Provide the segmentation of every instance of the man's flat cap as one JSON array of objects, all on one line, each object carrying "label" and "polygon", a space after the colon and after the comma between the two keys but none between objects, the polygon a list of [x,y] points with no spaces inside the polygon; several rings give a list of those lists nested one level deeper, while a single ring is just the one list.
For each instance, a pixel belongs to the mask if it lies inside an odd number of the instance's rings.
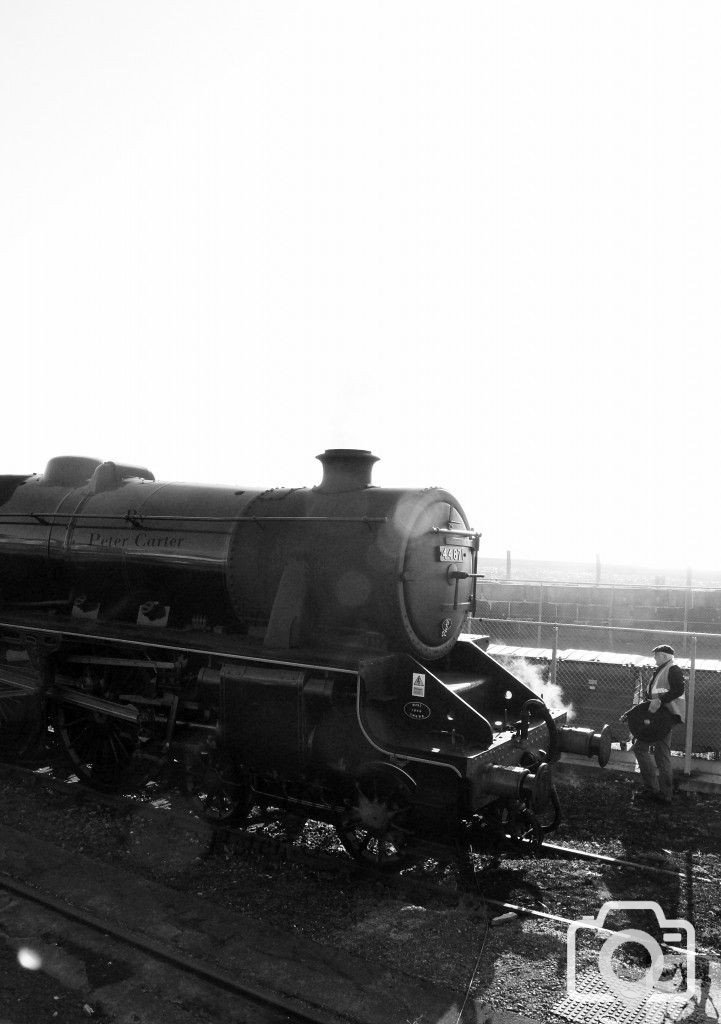
[{"label": "man's flat cap", "polygon": [[669,645],[665,644],[661,644],[653,649],[652,653],[668,653],[674,656],[674,649]]}]

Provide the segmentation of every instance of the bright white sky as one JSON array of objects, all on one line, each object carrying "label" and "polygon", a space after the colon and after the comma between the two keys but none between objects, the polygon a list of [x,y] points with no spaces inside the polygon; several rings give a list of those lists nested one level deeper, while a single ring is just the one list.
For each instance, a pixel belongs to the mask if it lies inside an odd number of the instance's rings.
[{"label": "bright white sky", "polygon": [[3,344],[2,472],[40,472],[51,455],[80,454],[148,465],[160,479],[247,485],[312,485],[321,478],[315,455],[328,447],[367,447],[381,457],[373,481],[387,486],[439,484],[455,493],[484,538],[484,554],[613,561],[721,567],[718,398],[721,295],[721,6],[714,2],[458,2],[203,0],[3,0],[0,9],[0,332]]}]

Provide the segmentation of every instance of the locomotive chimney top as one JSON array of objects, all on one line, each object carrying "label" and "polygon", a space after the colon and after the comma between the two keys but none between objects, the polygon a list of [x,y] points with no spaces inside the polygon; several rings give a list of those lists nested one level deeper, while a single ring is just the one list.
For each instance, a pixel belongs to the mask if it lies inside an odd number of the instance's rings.
[{"label": "locomotive chimney top", "polygon": [[317,457],[323,466],[323,479],[317,489],[325,492],[346,491],[365,488],[370,486],[371,473],[373,464],[379,459],[369,451],[354,449],[328,449]]}]

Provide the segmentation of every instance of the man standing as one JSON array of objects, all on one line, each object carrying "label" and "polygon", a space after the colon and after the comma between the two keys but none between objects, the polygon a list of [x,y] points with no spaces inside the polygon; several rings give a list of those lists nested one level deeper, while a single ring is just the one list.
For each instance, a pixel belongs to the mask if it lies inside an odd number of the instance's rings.
[{"label": "man standing", "polygon": [[642,797],[665,805],[671,804],[673,789],[670,744],[671,732],[675,725],[685,721],[685,685],[682,671],[674,662],[674,648],[663,643],[652,650],[656,666],[643,698],[650,701],[649,713],[660,716],[661,734],[651,743],[636,739],[633,748],[644,784]]}]

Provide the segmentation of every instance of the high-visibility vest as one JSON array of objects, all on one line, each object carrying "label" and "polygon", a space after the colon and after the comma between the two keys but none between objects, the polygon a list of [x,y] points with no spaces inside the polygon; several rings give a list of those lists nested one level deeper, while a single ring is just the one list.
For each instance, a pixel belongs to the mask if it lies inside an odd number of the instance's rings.
[{"label": "high-visibility vest", "polygon": [[[670,668],[674,662],[668,661],[660,669],[653,680],[650,690],[650,695],[651,699],[657,698],[669,691],[668,677]],[[683,694],[669,702],[662,703],[662,706],[666,708],[672,713],[678,715],[682,722],[685,722],[686,714],[686,704],[685,695]]]}]

